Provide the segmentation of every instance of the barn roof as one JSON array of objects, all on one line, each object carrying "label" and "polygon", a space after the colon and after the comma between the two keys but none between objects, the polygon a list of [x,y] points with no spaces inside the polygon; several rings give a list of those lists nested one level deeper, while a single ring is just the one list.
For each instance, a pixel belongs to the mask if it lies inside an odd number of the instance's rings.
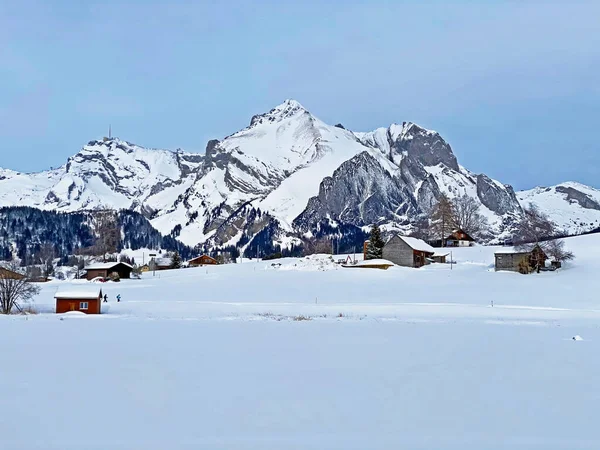
[{"label": "barn roof", "polygon": [[15,277],[19,279],[24,278],[26,276],[22,273],[17,272],[0,265],[0,274],[10,277]]},{"label": "barn roof", "polygon": [[208,255],[204,254],[197,256],[189,260],[188,262],[191,262],[199,259],[205,257],[203,258],[208,258],[212,260],[216,261],[216,259]]},{"label": "barn roof", "polygon": [[530,249],[526,249],[515,247],[511,247],[503,248],[499,250],[494,253],[495,255],[510,254],[529,254],[537,250],[541,251],[544,255],[546,254],[541,247],[537,244]]},{"label": "barn roof", "polygon": [[509,254],[526,254],[530,253],[530,251],[522,249],[518,249],[514,247],[507,247],[509,248],[504,248],[495,252],[494,254],[496,255]]},{"label": "barn roof", "polygon": [[405,236],[395,235],[402,240],[410,247],[414,250],[435,254],[436,250],[428,244],[422,240],[417,238]]},{"label": "barn roof", "polygon": [[87,287],[73,286],[72,288],[59,291],[55,293],[54,298],[59,299],[77,299],[92,300],[96,299],[100,296],[102,291],[100,287]]},{"label": "barn roof", "polygon": [[89,265],[84,268],[86,270],[108,270],[120,264],[124,265],[132,269],[134,268],[130,265],[126,263],[122,262],[108,262],[106,263],[94,263]]}]

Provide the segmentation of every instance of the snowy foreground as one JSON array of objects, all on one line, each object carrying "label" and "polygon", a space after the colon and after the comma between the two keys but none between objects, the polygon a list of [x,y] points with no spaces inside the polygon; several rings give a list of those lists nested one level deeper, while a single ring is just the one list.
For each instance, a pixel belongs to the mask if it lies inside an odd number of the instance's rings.
[{"label": "snowy foreground", "polygon": [[[454,251],[456,266],[434,265],[421,269],[343,269],[320,258],[273,261],[145,274],[143,279],[101,285],[111,300],[103,316],[52,315],[54,291],[70,286],[65,282],[47,283],[35,303],[42,315],[0,318],[1,333],[11,345],[3,347],[0,380],[5,388],[0,398],[0,448],[13,449],[433,449],[506,449],[600,449],[600,430],[595,422],[600,396],[597,380],[600,369],[600,276],[600,235],[567,240],[578,259],[560,272],[526,276],[492,272],[493,248],[478,247]],[[124,301],[114,303],[119,292]]]}]

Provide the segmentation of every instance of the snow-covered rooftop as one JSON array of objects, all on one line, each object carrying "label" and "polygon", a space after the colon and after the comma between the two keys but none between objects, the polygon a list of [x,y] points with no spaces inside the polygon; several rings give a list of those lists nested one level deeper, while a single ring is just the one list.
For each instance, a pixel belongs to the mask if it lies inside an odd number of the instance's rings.
[{"label": "snow-covered rooftop", "polygon": [[495,252],[496,255],[501,254],[521,254],[530,253],[526,250],[522,249],[518,249],[514,247],[508,247],[499,250]]},{"label": "snow-covered rooftop", "polygon": [[396,235],[414,250],[416,250],[431,253],[436,253],[436,250],[428,244],[422,240],[418,238]]},{"label": "snow-covered rooftop", "polygon": [[384,259],[368,259],[370,260],[359,261],[354,265],[358,267],[380,266],[387,265],[392,266],[396,265],[394,263],[388,260]]},{"label": "snow-covered rooftop", "polygon": [[81,287],[77,286],[70,290],[59,291],[55,293],[54,298],[61,299],[81,299],[92,300],[96,299],[100,296],[101,292],[101,287]]},{"label": "snow-covered rooftop", "polygon": [[168,257],[165,257],[161,258],[152,258],[154,259],[150,261],[152,262],[153,260],[154,262],[157,266],[165,267],[163,266],[171,266],[172,264],[172,258]]}]

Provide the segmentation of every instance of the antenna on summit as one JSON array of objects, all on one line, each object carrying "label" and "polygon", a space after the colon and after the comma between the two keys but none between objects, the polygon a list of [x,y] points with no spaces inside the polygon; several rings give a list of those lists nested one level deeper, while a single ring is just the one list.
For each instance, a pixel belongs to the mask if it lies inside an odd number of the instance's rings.
[{"label": "antenna on summit", "polygon": [[104,143],[105,142],[109,140],[112,139],[112,131],[111,126],[109,123],[108,136],[109,137],[104,136],[103,139]]}]

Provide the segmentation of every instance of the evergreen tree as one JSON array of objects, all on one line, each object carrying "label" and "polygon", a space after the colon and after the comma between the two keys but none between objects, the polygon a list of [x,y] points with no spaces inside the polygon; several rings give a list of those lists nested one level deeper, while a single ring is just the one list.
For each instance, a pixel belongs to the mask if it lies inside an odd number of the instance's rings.
[{"label": "evergreen tree", "polygon": [[180,252],[175,251],[172,256],[171,259],[171,269],[177,269],[181,268],[182,263],[180,254],[178,253]]},{"label": "evergreen tree", "polygon": [[383,248],[385,244],[381,237],[381,232],[378,226],[375,223],[372,228],[370,233],[370,237],[367,249],[366,259],[382,259],[382,254]]}]

